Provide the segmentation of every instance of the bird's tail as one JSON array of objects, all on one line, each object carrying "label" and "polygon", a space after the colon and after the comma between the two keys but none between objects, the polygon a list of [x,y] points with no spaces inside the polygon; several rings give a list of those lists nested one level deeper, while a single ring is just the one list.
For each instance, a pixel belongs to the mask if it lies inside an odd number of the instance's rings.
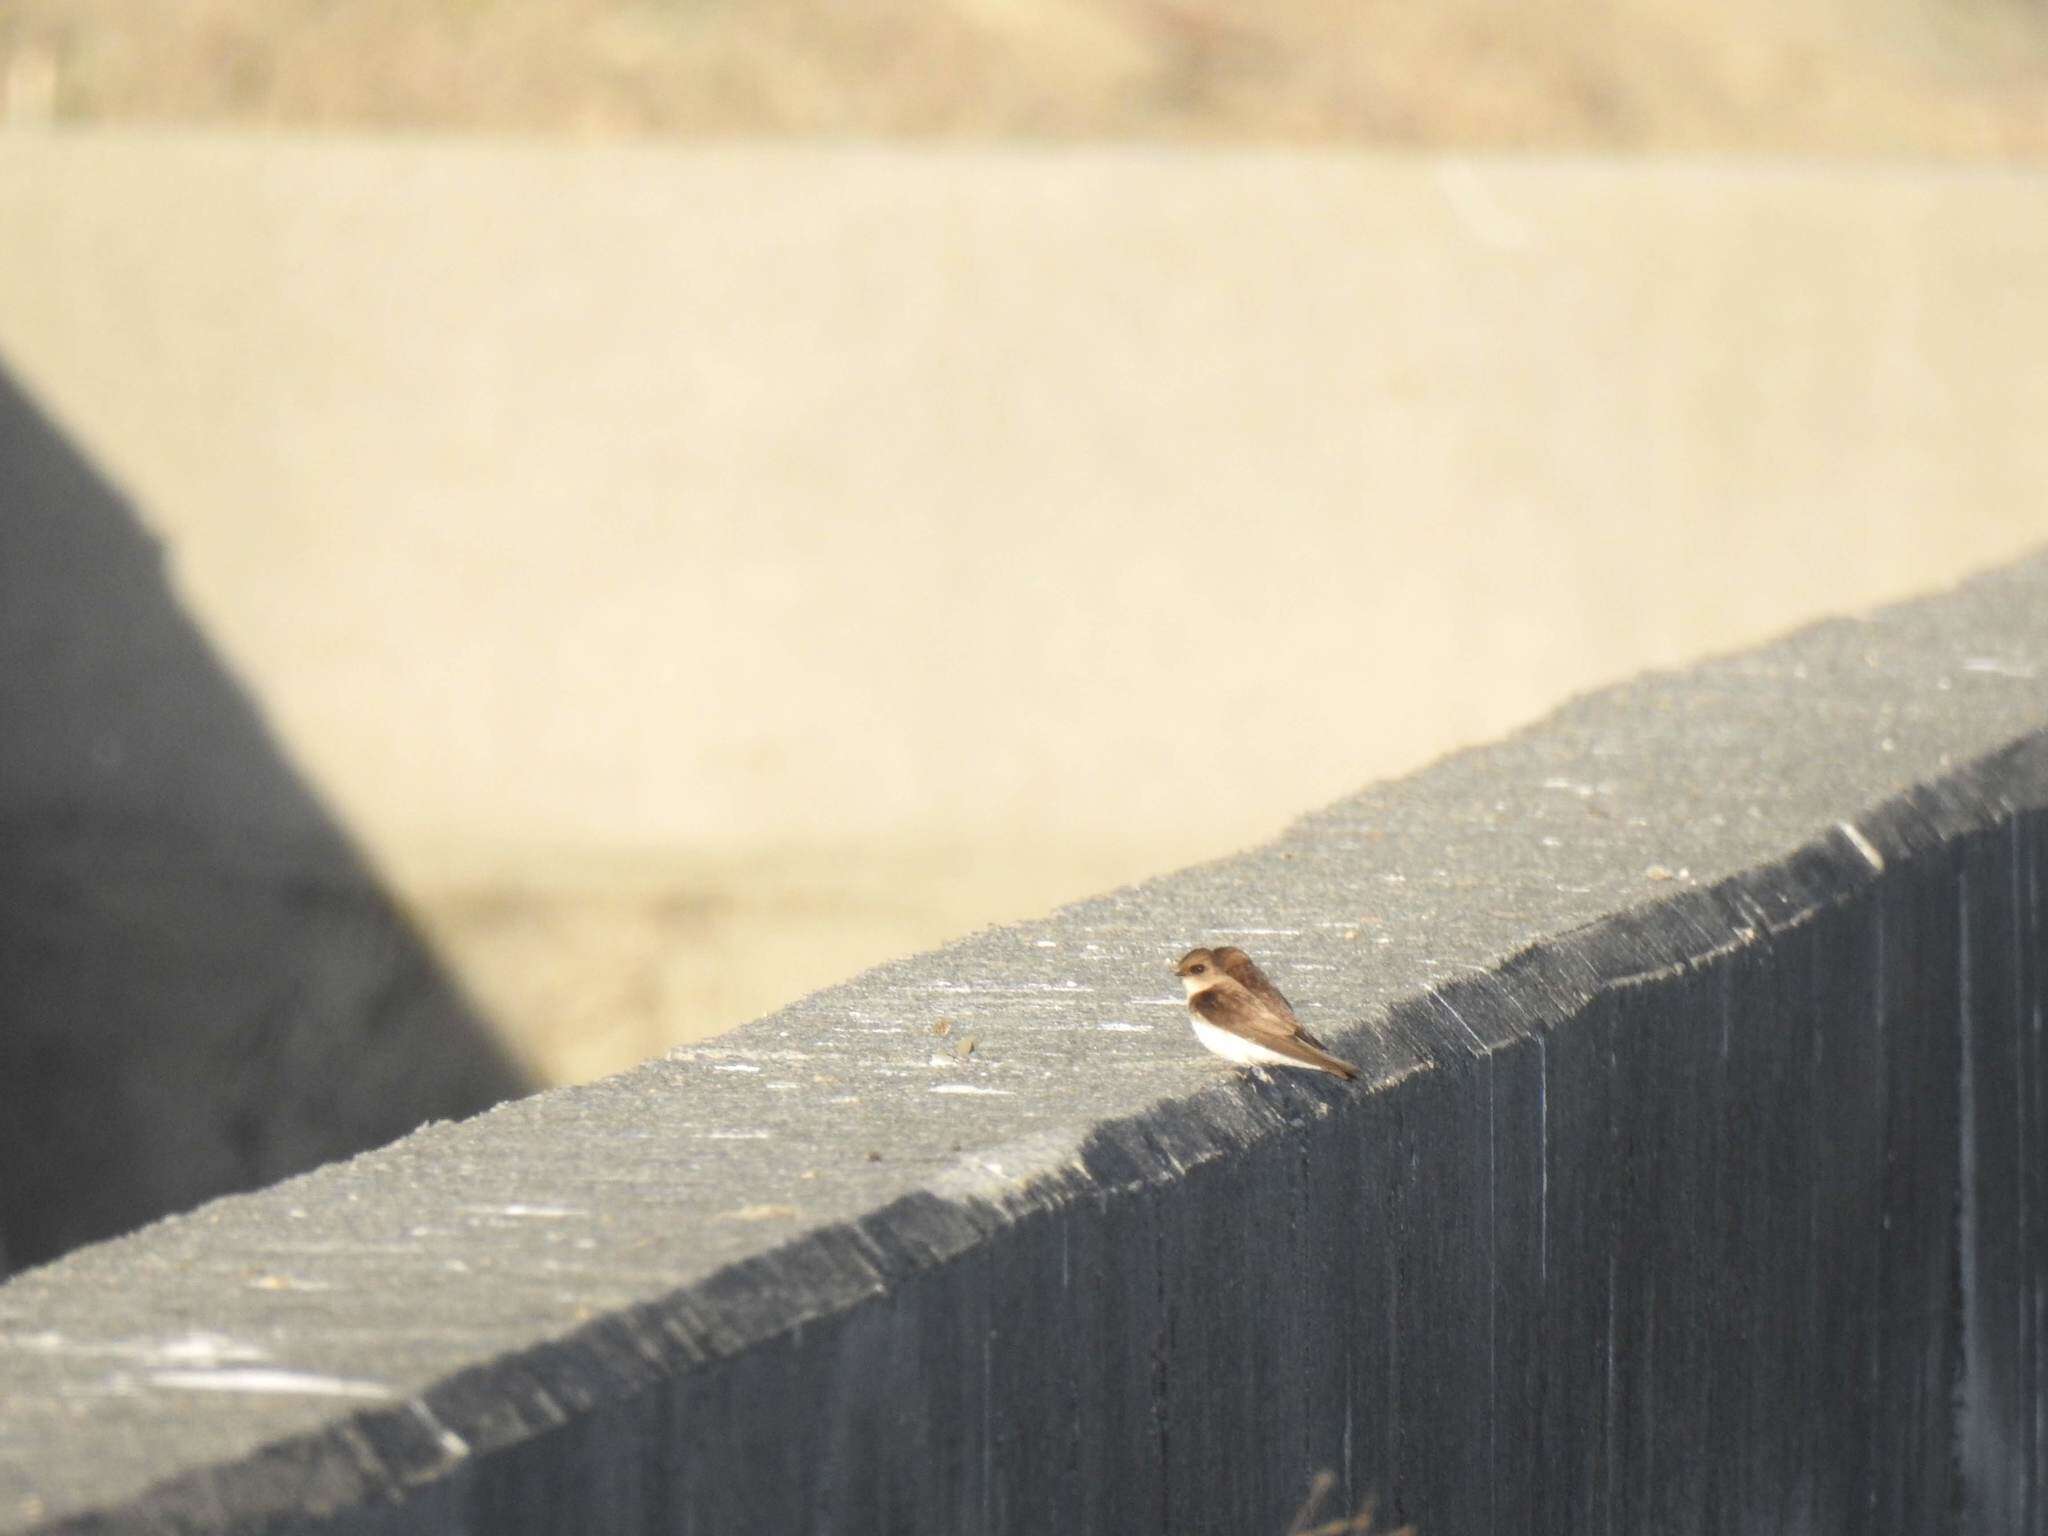
[{"label": "bird's tail", "polygon": [[1303,1036],[1298,1035],[1295,1044],[1307,1047],[1305,1053],[1318,1068],[1347,1080],[1355,1079],[1360,1075],[1359,1068],[1333,1055],[1319,1043],[1309,1044]]}]

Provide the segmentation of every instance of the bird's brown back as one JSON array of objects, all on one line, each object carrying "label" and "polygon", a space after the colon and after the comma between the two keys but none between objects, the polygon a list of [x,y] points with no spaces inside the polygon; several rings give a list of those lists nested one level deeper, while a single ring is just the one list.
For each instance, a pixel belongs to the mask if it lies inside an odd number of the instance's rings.
[{"label": "bird's brown back", "polygon": [[1323,1043],[1301,1025],[1289,1001],[1249,955],[1237,946],[1222,946],[1212,951],[1215,962],[1231,977],[1291,1025],[1297,1037],[1319,1050],[1327,1050]]}]

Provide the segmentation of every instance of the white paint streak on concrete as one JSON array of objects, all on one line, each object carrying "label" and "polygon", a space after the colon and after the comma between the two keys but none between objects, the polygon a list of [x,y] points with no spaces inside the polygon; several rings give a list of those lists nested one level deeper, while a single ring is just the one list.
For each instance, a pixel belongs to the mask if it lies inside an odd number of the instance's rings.
[{"label": "white paint streak on concrete", "polygon": [[1885,861],[1876,846],[1852,823],[1844,821],[1837,824],[1838,829],[1875,872],[1882,873],[1885,868]]},{"label": "white paint streak on concrete", "polygon": [[285,1369],[250,1367],[237,1367],[214,1370],[174,1370],[150,1372],[145,1379],[149,1386],[182,1391],[309,1396],[385,1401],[393,1395],[390,1389],[377,1382]]}]

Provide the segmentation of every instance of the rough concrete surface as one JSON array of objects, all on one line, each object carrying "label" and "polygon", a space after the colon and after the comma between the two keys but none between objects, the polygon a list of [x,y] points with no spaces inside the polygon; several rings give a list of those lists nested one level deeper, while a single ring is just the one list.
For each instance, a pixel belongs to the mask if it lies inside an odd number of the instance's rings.
[{"label": "rough concrete surface", "polygon": [[[2041,1530],[2042,1488],[2043,869],[2048,837],[2048,556],[1933,599],[1582,699],[1527,732],[1337,803],[1270,845],[881,968],[708,1044],[595,1084],[547,1093],[76,1254],[0,1287],[0,1531],[1282,1531],[1319,1468],[1429,1536],[1439,1532]],[[1312,1025],[1366,1068],[1365,1085],[1237,1079],[1192,1045],[1166,970],[1182,947],[1227,935],[1260,955]]]}]

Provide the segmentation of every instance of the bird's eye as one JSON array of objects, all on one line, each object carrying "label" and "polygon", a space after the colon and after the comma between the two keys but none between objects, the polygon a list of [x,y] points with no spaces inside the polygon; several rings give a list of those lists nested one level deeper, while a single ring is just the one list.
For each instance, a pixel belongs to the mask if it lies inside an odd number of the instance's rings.
[{"label": "bird's eye", "polygon": [[1197,964],[1191,967],[1191,973],[1199,975],[1204,973],[1209,968],[1204,964]]}]

